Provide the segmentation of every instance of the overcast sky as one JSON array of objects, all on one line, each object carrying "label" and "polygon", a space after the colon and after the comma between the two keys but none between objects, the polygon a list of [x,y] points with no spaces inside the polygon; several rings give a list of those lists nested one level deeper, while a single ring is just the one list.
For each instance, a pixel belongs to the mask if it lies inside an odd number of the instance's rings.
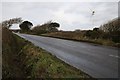
[{"label": "overcast sky", "polygon": [[[118,2],[2,2],[2,20],[6,20],[12,18],[18,17],[22,17],[23,20],[27,20],[31,21],[34,25],[42,24],[50,20],[60,23],[60,25],[61,25],[59,29],[65,30],[69,30],[82,29],[82,30],[87,29],[91,29],[95,27],[99,27],[100,25],[105,23],[117,17],[118,17]],[[95,12],[94,16],[92,16],[92,11],[96,11]]]}]

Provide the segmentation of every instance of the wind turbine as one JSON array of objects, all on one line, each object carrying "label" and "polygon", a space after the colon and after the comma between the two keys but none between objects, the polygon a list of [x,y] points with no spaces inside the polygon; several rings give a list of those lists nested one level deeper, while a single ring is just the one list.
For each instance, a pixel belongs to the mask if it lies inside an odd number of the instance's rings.
[{"label": "wind turbine", "polygon": [[92,16],[94,16],[95,15],[95,11],[93,10],[92,12]]},{"label": "wind turbine", "polygon": [[94,20],[93,19],[95,14],[95,10],[90,9],[91,14],[90,15],[90,20],[92,24],[93,27],[94,25]]}]

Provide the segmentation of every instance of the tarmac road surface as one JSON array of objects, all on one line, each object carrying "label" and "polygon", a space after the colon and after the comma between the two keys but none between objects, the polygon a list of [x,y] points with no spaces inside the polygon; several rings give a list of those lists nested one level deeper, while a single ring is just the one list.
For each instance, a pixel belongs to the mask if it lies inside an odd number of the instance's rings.
[{"label": "tarmac road surface", "polygon": [[41,47],[42,48],[51,53],[60,59],[69,64],[79,69],[95,78],[118,78],[118,59],[120,59],[120,56],[118,56],[118,48],[112,47],[108,47],[100,45],[93,44],[91,43],[79,42],[67,40],[60,39],[47,37],[38,36],[25,34],[15,33],[18,35],[28,40],[37,46]]}]

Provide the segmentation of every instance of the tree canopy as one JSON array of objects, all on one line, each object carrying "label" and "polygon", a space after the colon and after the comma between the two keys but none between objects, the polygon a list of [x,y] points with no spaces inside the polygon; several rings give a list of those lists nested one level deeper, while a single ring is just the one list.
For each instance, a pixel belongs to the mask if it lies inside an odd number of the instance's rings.
[{"label": "tree canopy", "polygon": [[101,25],[100,29],[107,33],[108,34],[110,39],[111,39],[115,42],[120,42],[120,37],[119,39],[120,35],[120,18],[116,18],[114,19],[111,21],[110,21],[107,23],[103,25]]},{"label": "tree canopy", "polygon": [[53,22],[51,24],[50,22],[50,27],[59,27],[61,25],[59,23]]},{"label": "tree canopy", "polygon": [[120,33],[120,19],[118,18],[116,18],[112,20],[107,23],[100,26],[100,29],[104,31],[105,32],[110,32],[108,33],[117,32],[119,31]]},{"label": "tree canopy", "polygon": [[26,21],[22,22],[19,26],[20,27],[22,31],[29,31],[30,29],[33,25],[32,23],[28,21]]},{"label": "tree canopy", "polygon": [[34,32],[38,34],[46,33],[49,32],[53,32],[58,31],[58,29],[60,26],[60,24],[56,22],[48,21],[50,22],[44,23],[45,24],[35,26],[32,30]]},{"label": "tree canopy", "polygon": [[11,18],[13,19],[6,20],[2,22],[2,27],[7,27],[8,28],[12,26],[12,24],[18,24],[22,22],[22,18]]}]

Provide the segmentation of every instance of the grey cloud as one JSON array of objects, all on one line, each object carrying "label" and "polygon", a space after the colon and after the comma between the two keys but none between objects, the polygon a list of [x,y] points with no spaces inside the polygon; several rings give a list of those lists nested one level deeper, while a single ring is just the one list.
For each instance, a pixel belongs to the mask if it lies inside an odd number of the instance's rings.
[{"label": "grey cloud", "polygon": [[[47,21],[52,20],[59,22],[61,24],[61,28],[59,29],[68,30],[73,30],[78,28],[79,29],[91,29],[96,26],[99,26],[104,23],[110,20],[111,19],[115,18],[118,14],[117,9],[117,3],[113,2],[37,2],[39,3],[33,2],[5,2],[3,3],[2,4],[2,9],[3,17],[2,15],[3,20],[15,17],[23,17],[23,19],[28,20],[30,20],[34,25],[41,24]],[[95,15],[92,17],[94,21],[94,25],[91,24],[92,22],[90,18],[91,18],[92,9],[93,10],[95,10]]]}]

